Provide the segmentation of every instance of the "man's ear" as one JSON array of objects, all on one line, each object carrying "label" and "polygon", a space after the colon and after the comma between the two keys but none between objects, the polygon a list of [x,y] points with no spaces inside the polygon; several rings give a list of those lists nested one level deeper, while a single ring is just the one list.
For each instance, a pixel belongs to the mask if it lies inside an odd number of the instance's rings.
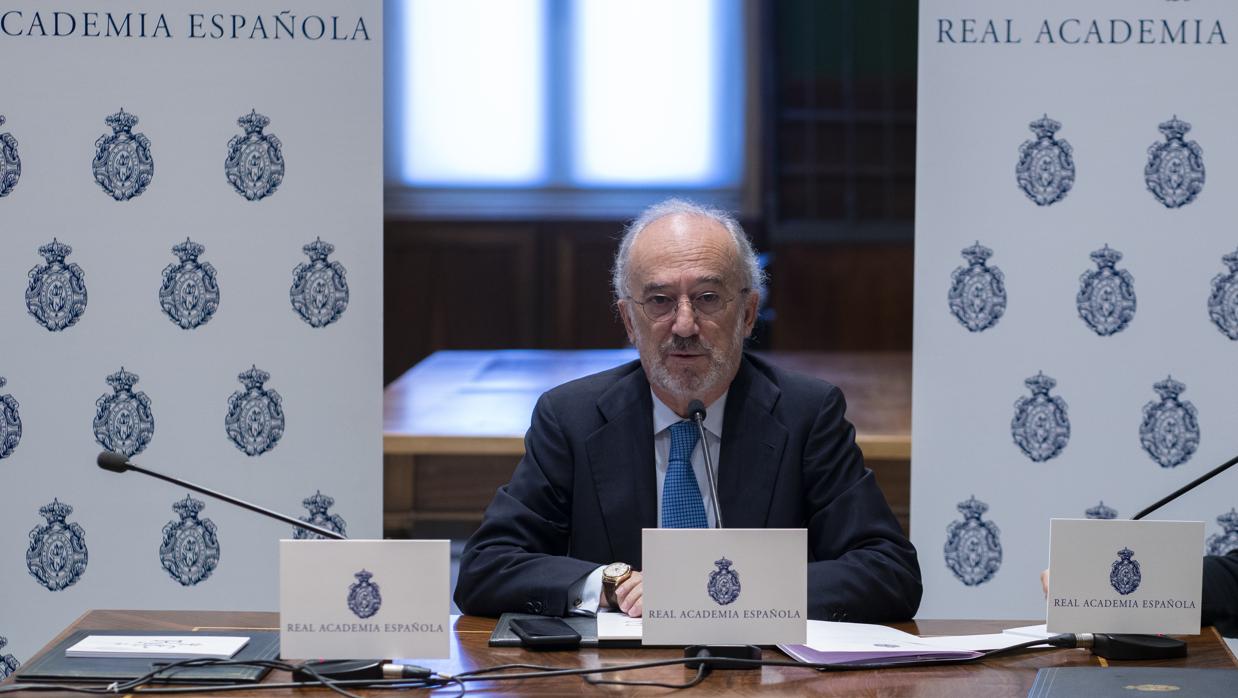
[{"label": "man's ear", "polygon": [[625,299],[621,299],[616,302],[617,308],[623,322],[629,343],[636,346],[635,332],[632,324],[631,313],[631,304]]},{"label": "man's ear", "polygon": [[758,312],[760,300],[760,293],[754,290],[746,294],[744,305],[744,317],[745,337],[749,336],[752,334]]}]

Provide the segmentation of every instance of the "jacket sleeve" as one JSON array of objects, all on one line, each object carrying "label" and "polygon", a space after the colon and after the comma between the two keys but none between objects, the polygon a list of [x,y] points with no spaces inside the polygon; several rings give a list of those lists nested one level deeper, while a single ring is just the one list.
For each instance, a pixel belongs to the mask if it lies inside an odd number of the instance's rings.
[{"label": "jacket sleeve", "polygon": [[1214,625],[1224,637],[1238,637],[1238,548],[1223,556],[1205,556],[1203,560],[1203,583],[1201,621],[1203,625]]},{"label": "jacket sleeve", "polygon": [[923,589],[916,551],[902,530],[856,445],[854,427],[844,418],[846,403],[839,389],[831,388],[824,398],[805,444],[803,470],[810,552],[808,571],[808,616],[813,619],[859,622],[885,622],[911,619],[918,607]]},{"label": "jacket sleeve", "polygon": [[465,614],[495,616],[507,611],[562,616],[569,612],[569,587],[596,568],[597,563],[567,557],[571,525],[573,465],[570,445],[557,420],[551,402],[545,394],[538,400],[525,441],[525,454],[517,466],[510,483],[498,489],[479,529],[470,537],[461,558],[455,601]]}]

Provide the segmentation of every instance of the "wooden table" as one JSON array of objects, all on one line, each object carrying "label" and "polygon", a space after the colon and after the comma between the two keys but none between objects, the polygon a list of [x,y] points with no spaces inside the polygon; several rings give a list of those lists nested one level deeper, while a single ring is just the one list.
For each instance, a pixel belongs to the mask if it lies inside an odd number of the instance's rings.
[{"label": "wooden table", "polygon": [[[826,673],[795,667],[764,667],[753,670],[716,670],[700,686],[688,690],[694,695],[743,694],[847,696],[976,697],[1026,696],[1038,669],[1052,667],[1105,667],[1107,663],[1084,650],[1029,650],[968,665]],[[527,652],[519,648],[490,648],[487,641],[495,620],[468,616],[459,618],[452,629],[451,659],[417,662],[439,672],[452,673],[500,664],[522,662],[560,667],[597,667],[680,657],[680,649],[585,649],[578,652]],[[71,632],[82,629],[186,631],[196,629],[277,629],[278,617],[276,613],[187,611],[93,611],[86,614],[47,646],[51,647]],[[469,694],[573,695],[592,693],[668,695],[668,689],[634,689],[630,687],[590,687],[576,676],[513,682],[489,682],[469,685]],[[1142,666],[1213,668],[1236,668],[1238,663],[1212,628],[1205,628],[1201,635],[1187,637],[1188,657],[1181,659],[1137,663]],[[1026,624],[1030,621],[921,621],[896,625],[900,629],[922,635],[987,633]],[[675,683],[687,681],[695,673],[678,665],[647,670],[624,672],[610,677],[628,680],[656,680]],[[307,691],[330,697],[326,689],[285,689],[273,691],[274,695],[291,695]],[[289,681],[287,673],[273,671],[266,682]],[[781,652],[769,648],[763,653],[766,659],[786,660]],[[237,691],[230,695],[259,696],[273,692]],[[435,695],[452,695],[449,688]],[[1134,664],[1114,662],[1114,666]]]},{"label": "wooden table", "polygon": [[[524,453],[524,439],[537,398],[547,390],[569,380],[617,366],[637,357],[634,349],[561,351],[539,350],[439,351],[424,359],[384,390],[384,497],[385,527],[389,534],[409,531],[419,522],[476,522],[496,487],[508,481],[516,460]],[[779,366],[825,379],[839,386],[848,400],[847,417],[856,425],[858,446],[878,474],[878,479],[905,527],[908,508],[911,404],[911,355],[907,352],[836,353],[818,352],[757,352],[760,356]]]}]

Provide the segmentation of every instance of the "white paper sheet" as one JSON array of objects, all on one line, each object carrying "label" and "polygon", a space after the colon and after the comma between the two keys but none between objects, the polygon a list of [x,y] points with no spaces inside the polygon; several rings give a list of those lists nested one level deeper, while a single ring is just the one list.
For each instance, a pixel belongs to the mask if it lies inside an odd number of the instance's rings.
[{"label": "white paper sheet", "polygon": [[207,636],[203,635],[181,636],[146,636],[90,635],[65,650],[65,657],[92,658],[158,658],[162,659],[231,658],[250,641],[248,636]]},{"label": "white paper sheet", "polygon": [[641,640],[643,626],[641,618],[632,618],[623,613],[602,611],[597,614],[597,636],[599,641],[616,640]]}]

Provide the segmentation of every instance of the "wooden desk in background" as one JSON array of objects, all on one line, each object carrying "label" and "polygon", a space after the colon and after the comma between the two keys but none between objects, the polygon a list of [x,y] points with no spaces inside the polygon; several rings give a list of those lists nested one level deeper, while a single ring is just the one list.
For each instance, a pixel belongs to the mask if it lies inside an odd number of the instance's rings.
[{"label": "wooden desk in background", "polygon": [[[822,673],[800,667],[763,667],[751,670],[716,670],[698,687],[688,690],[690,695],[757,694],[785,695],[947,697],[952,698],[1026,696],[1038,669],[1053,667],[1103,667],[1103,662],[1085,650],[1029,650],[968,665]],[[487,642],[495,619],[461,616],[452,629],[450,660],[413,660],[418,664],[443,673],[453,673],[501,664],[519,662],[560,667],[595,667],[683,657],[680,649],[583,649],[577,652],[529,652],[519,648],[490,648]],[[177,632],[198,629],[278,629],[278,613],[252,612],[170,611],[93,611],[84,615],[43,650],[51,647],[75,630],[151,630]],[[663,695],[675,693],[662,688],[590,687],[577,677],[469,684],[469,693],[574,696],[587,692]],[[1210,626],[1200,635],[1187,637],[1188,657],[1152,662],[1116,662],[1112,665],[1235,669],[1238,663]],[[939,620],[895,624],[899,629],[921,635],[949,635],[999,632],[1003,628],[1027,625],[1029,621],[951,621]],[[682,683],[696,673],[677,665],[610,675],[606,678]],[[312,690],[314,695],[333,696],[325,689],[282,689],[271,691],[230,691],[233,696],[293,696]],[[765,649],[763,658],[784,661],[788,659],[777,650]],[[289,681],[286,672],[271,672],[265,682]],[[453,695],[453,687],[434,694]],[[67,693],[51,693],[56,696],[79,695]]]},{"label": "wooden desk in background", "polygon": [[[540,350],[437,351],[384,389],[384,528],[388,536],[411,532],[420,522],[477,523],[497,487],[507,482],[524,448],[523,440],[536,400],[543,392],[566,381],[616,366],[636,358],[635,349],[562,351]],[[906,352],[873,353],[759,352],[760,356],[781,367],[815,376],[840,386],[848,401],[847,417],[856,425],[858,442],[901,523],[908,529],[911,390],[911,354]]]}]

